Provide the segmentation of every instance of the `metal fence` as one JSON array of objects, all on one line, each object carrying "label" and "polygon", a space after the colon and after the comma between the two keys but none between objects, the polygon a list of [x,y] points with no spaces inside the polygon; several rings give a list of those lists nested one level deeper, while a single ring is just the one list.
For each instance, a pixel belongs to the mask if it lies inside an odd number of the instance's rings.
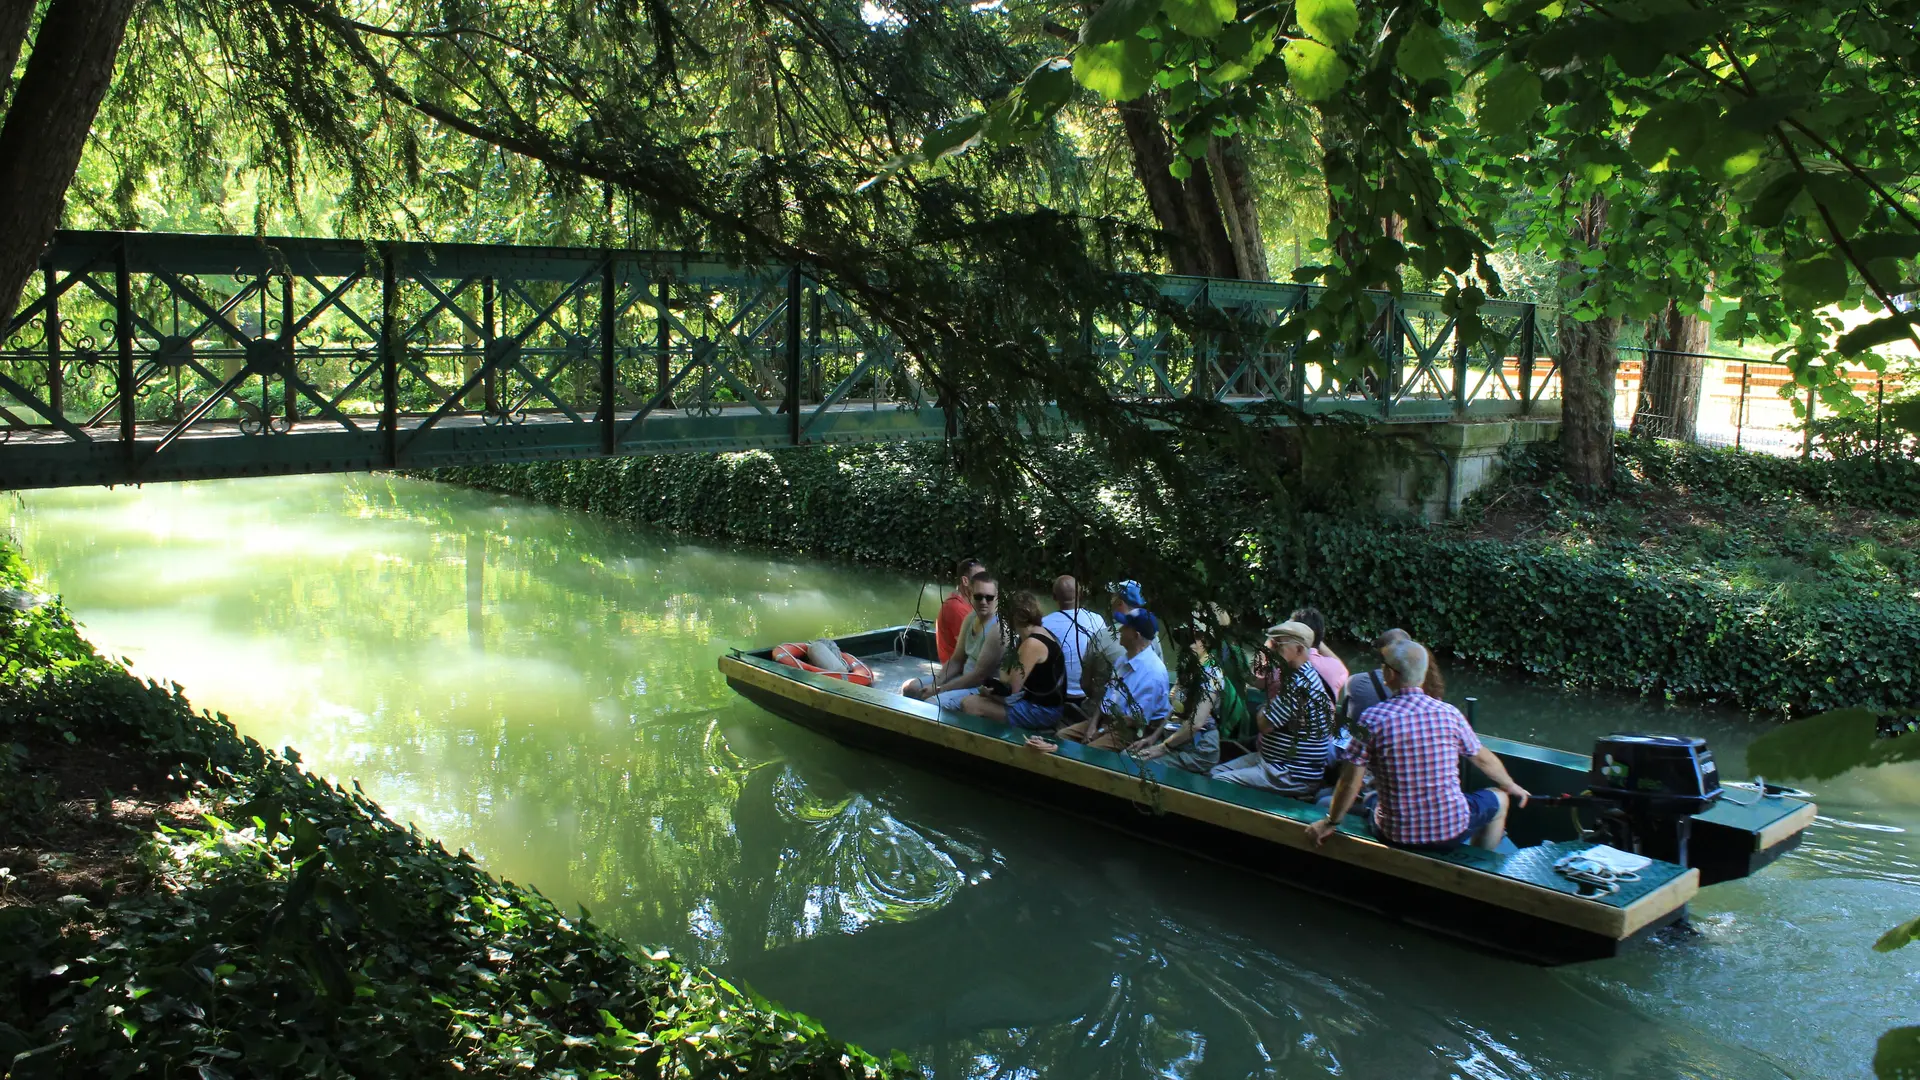
[{"label": "metal fence", "polygon": [[[343,470],[938,437],[949,433],[946,412],[918,379],[915,361],[888,330],[798,266],[745,266],[665,252],[62,231],[0,339],[0,488]],[[1221,319],[1173,319],[1165,303],[1092,314],[1082,330],[1110,395],[1140,401],[1206,395],[1228,403],[1284,401],[1307,411],[1349,410],[1392,422],[1550,412],[1558,406],[1558,371],[1537,355],[1533,306],[1491,302],[1481,311],[1491,332],[1469,348],[1437,297],[1377,295],[1376,348],[1390,360],[1382,377],[1346,381],[1296,359],[1267,332],[1317,292],[1297,285],[1165,277],[1156,284],[1174,308],[1211,310]]]},{"label": "metal fence", "polygon": [[[1805,456],[1823,450],[1823,426],[1833,428],[1831,412],[1812,389],[1800,386],[1787,366],[1727,354],[1674,354],[1693,356],[1704,361],[1692,442],[1702,445],[1739,448],[1785,456]],[[1862,408],[1860,430],[1878,453],[1898,433],[1884,422],[1885,404],[1908,384],[1909,375],[1899,371],[1880,373],[1863,367],[1845,368],[1842,374]],[[1645,361],[1638,359],[1660,350],[1625,345],[1615,381],[1615,426],[1628,429],[1639,411]]]}]

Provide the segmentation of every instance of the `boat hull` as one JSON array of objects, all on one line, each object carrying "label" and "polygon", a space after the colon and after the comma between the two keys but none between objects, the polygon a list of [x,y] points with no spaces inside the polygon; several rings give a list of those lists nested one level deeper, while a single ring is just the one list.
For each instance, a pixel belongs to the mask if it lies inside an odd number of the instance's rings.
[{"label": "boat hull", "polygon": [[[1291,886],[1334,898],[1489,950],[1546,965],[1607,958],[1682,918],[1700,879],[1697,871],[1671,866],[1671,876],[1627,902],[1605,903],[1571,895],[1551,880],[1533,884],[1512,872],[1490,873],[1470,861],[1500,857],[1475,852],[1452,861],[1386,847],[1361,835],[1343,834],[1318,849],[1303,835],[1309,814],[1297,804],[1241,789],[1230,800],[1206,793],[1211,781],[1150,767],[1128,774],[1112,760],[1121,757],[1068,744],[1056,755],[1026,749],[1014,734],[873,690],[818,685],[817,677],[784,673],[769,661],[749,655],[722,658],[721,667],[734,691],[769,711],[839,741],[971,780],[1179,850],[1239,866]],[[1273,806],[1244,805],[1265,796]]]}]

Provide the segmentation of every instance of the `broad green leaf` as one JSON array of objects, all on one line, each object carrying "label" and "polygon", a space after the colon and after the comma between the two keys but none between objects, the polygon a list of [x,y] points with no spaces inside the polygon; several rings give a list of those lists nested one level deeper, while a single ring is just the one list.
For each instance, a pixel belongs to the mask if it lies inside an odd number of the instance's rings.
[{"label": "broad green leaf", "polygon": [[[1208,85],[1219,86],[1246,78],[1272,54],[1276,38],[1275,29],[1270,26],[1258,28],[1248,26],[1246,44],[1241,46],[1239,40],[1241,28],[1247,24],[1235,24],[1222,34],[1219,55],[1229,58],[1206,75]],[[1235,49],[1229,50],[1227,45],[1233,45]]]},{"label": "broad green leaf", "polygon": [[1186,180],[1191,176],[1193,171],[1192,162],[1188,157],[1176,155],[1169,164],[1169,172],[1175,179]]},{"label": "broad green leaf", "polygon": [[1651,171],[1662,171],[1693,157],[1705,138],[1704,126],[1710,115],[1709,107],[1697,102],[1665,102],[1647,113],[1636,123],[1629,141],[1630,150],[1635,160]]},{"label": "broad green leaf", "polygon": [[1318,42],[1337,47],[1350,43],[1359,27],[1359,15],[1354,0],[1296,0],[1296,18],[1301,28]]},{"label": "broad green leaf", "polygon": [[1883,232],[1850,238],[1849,246],[1856,256],[1867,261],[1892,258],[1907,259],[1920,256],[1920,234]]},{"label": "broad green leaf", "polygon": [[1916,940],[1920,940],[1920,917],[1915,917],[1883,934],[1874,944],[1875,951],[1890,952],[1902,948]]},{"label": "broad green leaf", "polygon": [[1099,10],[1094,13],[1081,28],[1080,41],[1082,45],[1097,45],[1132,37],[1150,21],[1160,8],[1162,0],[1106,0]]},{"label": "broad green leaf", "polygon": [[1892,1029],[1882,1034],[1877,1043],[1873,1061],[1875,1080],[1920,1080],[1920,1026],[1906,1026]]},{"label": "broad green leaf", "polygon": [[1559,5],[1551,0],[1485,0],[1483,8],[1487,15],[1500,22],[1514,22]]},{"label": "broad green leaf", "polygon": [[1585,182],[1596,185],[1601,184],[1612,178],[1617,170],[1615,165],[1590,161],[1581,163],[1578,167],[1578,173]]},{"label": "broad green leaf", "polygon": [[1091,46],[1082,46],[1076,50],[1073,65],[1073,76],[1080,84],[1110,100],[1126,101],[1136,99],[1151,88],[1154,68],[1149,42],[1137,37]]},{"label": "broad green leaf", "polygon": [[1236,0],[1164,0],[1163,9],[1174,28],[1194,37],[1213,37],[1238,15]]},{"label": "broad green leaf", "polygon": [[1303,39],[1296,39],[1288,42],[1281,52],[1286,65],[1290,84],[1303,99],[1311,102],[1326,100],[1339,90],[1350,74],[1350,67],[1333,50],[1317,42]]},{"label": "broad green leaf", "polygon": [[1804,191],[1804,176],[1795,170],[1783,174],[1766,185],[1749,205],[1746,217],[1747,223],[1760,228],[1774,228],[1783,221],[1790,205]]},{"label": "broad green leaf", "polygon": [[1902,313],[1881,318],[1858,326],[1840,336],[1836,343],[1836,348],[1842,355],[1853,356],[1880,345],[1908,338],[1913,316]]},{"label": "broad green leaf", "polygon": [[1049,112],[1056,110],[1070,99],[1073,91],[1072,61],[1065,57],[1056,57],[1043,62],[1032,71],[1022,85],[1021,92],[1024,100],[1033,110]]},{"label": "broad green leaf", "polygon": [[1807,191],[1834,219],[1836,225],[1842,234],[1850,234],[1862,223],[1872,208],[1874,197],[1861,181],[1845,173],[1829,172],[1812,172],[1806,179]]},{"label": "broad green leaf", "polygon": [[1520,64],[1510,62],[1480,87],[1477,97],[1477,116],[1480,128],[1489,134],[1498,135],[1516,134],[1525,128],[1540,112],[1542,97],[1542,85],[1538,76]]},{"label": "broad green leaf", "polygon": [[1441,0],[1442,11],[1448,19],[1469,24],[1478,20],[1486,14],[1482,0]]},{"label": "broad green leaf", "polygon": [[1794,111],[1812,105],[1815,100],[1811,94],[1767,94],[1741,100],[1727,110],[1726,118],[1729,123],[1748,131],[1765,134]]},{"label": "broad green leaf", "polygon": [[1779,281],[1782,299],[1790,305],[1805,310],[1816,309],[1842,300],[1847,292],[1848,280],[1846,264],[1837,255],[1821,255],[1788,265],[1781,275]]},{"label": "broad green leaf", "polygon": [[927,160],[933,160],[963,152],[979,141],[986,121],[985,114],[978,114],[946,123],[925,138],[918,152]]},{"label": "broad green leaf", "polygon": [[1457,49],[1453,41],[1427,22],[1417,19],[1398,43],[1395,58],[1396,65],[1412,79],[1421,82],[1447,79],[1450,70],[1449,63],[1457,57]]}]

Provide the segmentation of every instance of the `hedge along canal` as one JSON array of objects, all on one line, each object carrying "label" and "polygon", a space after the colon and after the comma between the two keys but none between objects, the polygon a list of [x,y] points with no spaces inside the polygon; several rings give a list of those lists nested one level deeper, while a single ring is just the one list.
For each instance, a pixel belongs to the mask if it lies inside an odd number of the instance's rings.
[{"label": "hedge along canal", "polygon": [[[180,680],[196,702],[224,710],[265,746],[295,745],[309,774],[357,782],[396,819],[481,860],[469,870],[534,885],[569,917],[581,903],[621,941],[666,947],[882,1053],[898,1047],[937,1076],[1380,1075],[1735,1077],[1859,1075],[1879,1031],[1908,1019],[1913,958],[1870,952],[1873,936],[1911,913],[1917,771],[1904,767],[1856,777],[1821,793],[1826,816],[1805,848],[1756,878],[1711,889],[1693,908],[1700,932],[1609,963],[1550,972],[1483,957],[1420,933],[823,741],[734,699],[713,667],[724,648],[871,626],[910,614],[919,585],[906,575],[679,541],[516,499],[399,478],[319,478],[28,494],[12,520],[25,549],[103,648],[134,657],[137,670]],[[1455,693],[1480,695],[1483,729],[1574,747],[1611,728],[1680,728],[1708,735],[1731,774],[1757,725],[1738,715],[1511,683],[1455,668]]]},{"label": "hedge along canal", "polygon": [[[1773,587],[1738,580],[1709,566],[1616,547],[1447,538],[1415,523],[1264,513],[1227,474],[1217,477],[1217,541],[1244,551],[1244,593],[1271,614],[1312,602],[1352,640],[1398,625],[1459,658],[1508,667],[1569,685],[1612,688],[1787,714],[1859,705],[1887,711],[1911,710],[1920,700],[1920,605],[1907,596],[1867,589],[1841,590],[1809,604]],[[842,560],[901,568],[943,580],[958,557],[978,554],[1005,580],[1034,584],[1082,565],[1081,535],[1037,497],[972,491],[949,477],[940,446],[910,445],[588,460],[441,470],[435,478],[607,516],[646,527]],[[1746,455],[1699,455],[1715,473],[1708,482],[1752,486],[1758,496],[1849,483],[1851,462],[1804,465]],[[1087,452],[1061,448],[1077,474],[1066,492],[1095,524],[1126,525],[1132,500]]]}]

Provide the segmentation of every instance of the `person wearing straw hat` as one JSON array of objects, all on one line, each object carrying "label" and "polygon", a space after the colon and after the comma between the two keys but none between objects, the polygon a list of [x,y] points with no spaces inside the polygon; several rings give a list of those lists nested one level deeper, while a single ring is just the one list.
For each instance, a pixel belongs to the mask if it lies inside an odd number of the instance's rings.
[{"label": "person wearing straw hat", "polygon": [[1213,779],[1262,789],[1309,800],[1316,797],[1335,754],[1332,693],[1308,659],[1314,640],[1313,628],[1291,619],[1267,629],[1266,652],[1277,660],[1268,679],[1268,697],[1258,717],[1257,751],[1216,766],[1209,774]]}]

